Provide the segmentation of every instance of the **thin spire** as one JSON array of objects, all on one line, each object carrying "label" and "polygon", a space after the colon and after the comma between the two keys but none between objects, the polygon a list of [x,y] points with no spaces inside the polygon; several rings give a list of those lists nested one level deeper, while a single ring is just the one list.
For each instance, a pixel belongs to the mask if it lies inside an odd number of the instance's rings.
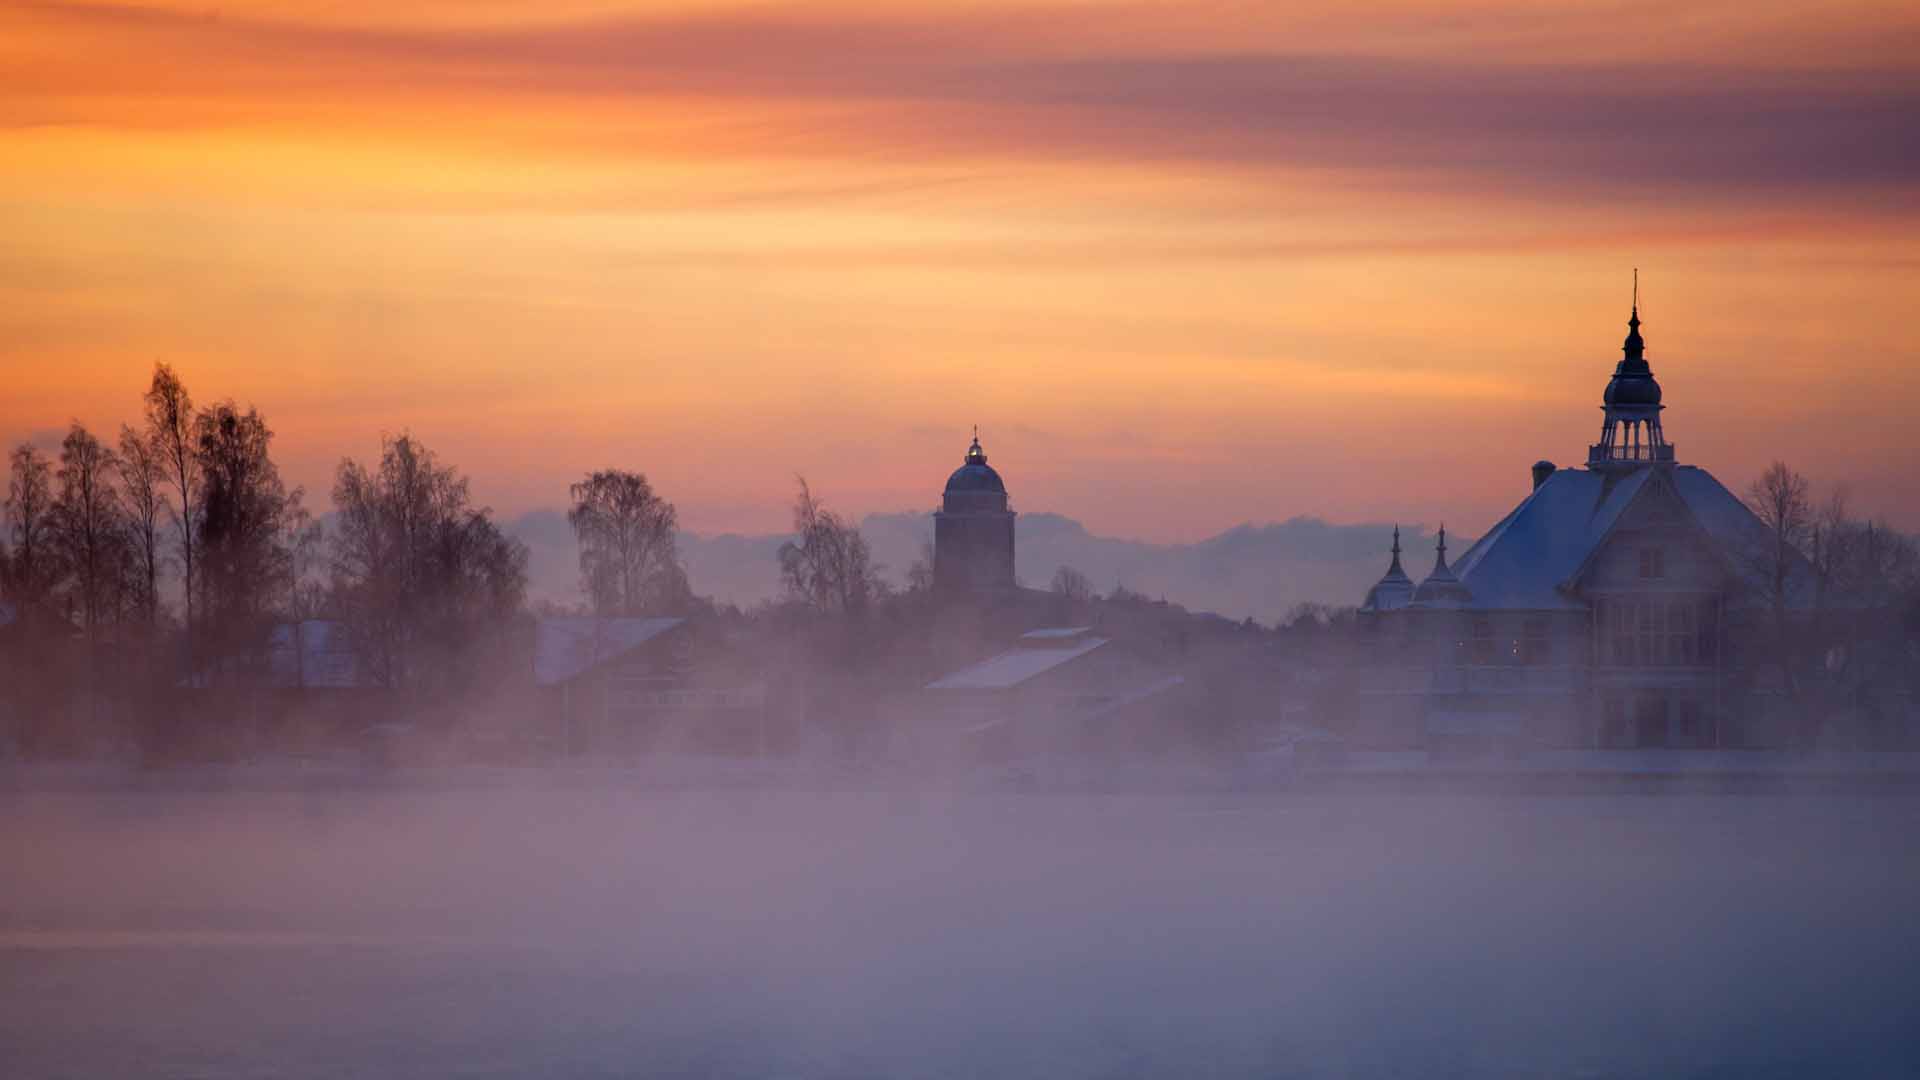
[{"label": "thin spire", "polygon": [[1628,363],[1644,365],[1644,343],[1639,330],[1641,323],[1638,317],[1638,271],[1636,266],[1633,271],[1633,291],[1632,308],[1629,321],[1629,332],[1623,344],[1623,356]]},{"label": "thin spire", "polygon": [[1393,532],[1393,541],[1391,549],[1391,561],[1388,576],[1391,577],[1397,574],[1404,577],[1404,571],[1401,565],[1401,559],[1402,549],[1400,539],[1400,529],[1396,522]]}]

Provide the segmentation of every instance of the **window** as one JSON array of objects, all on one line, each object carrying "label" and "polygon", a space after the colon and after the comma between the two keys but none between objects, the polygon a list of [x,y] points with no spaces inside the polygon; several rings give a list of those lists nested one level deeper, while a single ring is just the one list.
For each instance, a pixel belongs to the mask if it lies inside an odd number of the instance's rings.
[{"label": "window", "polygon": [[1696,636],[1695,632],[1696,610],[1694,602],[1689,599],[1667,603],[1667,622],[1666,663],[1679,666],[1693,666],[1695,662]]},{"label": "window", "polygon": [[1491,665],[1494,661],[1494,644],[1492,620],[1486,616],[1474,616],[1473,624],[1472,663],[1476,665]]},{"label": "window", "polygon": [[[1717,607],[1714,598],[1681,598],[1639,597],[1598,600],[1595,607],[1596,664],[1621,667],[1713,666],[1717,647]],[[1525,663],[1544,663],[1551,644],[1542,619],[1540,627],[1540,660],[1523,659]],[[1532,656],[1530,640],[1537,636],[1530,622],[1522,646],[1523,655]]]},{"label": "window", "polygon": [[1710,597],[1697,602],[1696,613],[1696,662],[1704,666],[1716,663],[1718,636],[1718,611],[1716,601]]},{"label": "window", "polygon": [[1542,617],[1528,617],[1523,624],[1523,635],[1518,643],[1518,658],[1520,663],[1528,665],[1543,665],[1551,662],[1552,644],[1548,620]]},{"label": "window", "polygon": [[1637,666],[1651,666],[1659,663],[1659,647],[1662,643],[1658,637],[1660,613],[1656,602],[1644,599],[1638,599],[1633,602],[1635,632],[1632,665]]},{"label": "window", "polygon": [[1600,640],[1600,663],[1607,666],[1632,666],[1636,664],[1635,653],[1634,608],[1630,601],[1616,599],[1601,602],[1596,613],[1596,619]]},{"label": "window", "polygon": [[1664,549],[1658,548],[1644,548],[1639,551],[1639,577],[1646,579],[1661,579],[1665,578]]}]

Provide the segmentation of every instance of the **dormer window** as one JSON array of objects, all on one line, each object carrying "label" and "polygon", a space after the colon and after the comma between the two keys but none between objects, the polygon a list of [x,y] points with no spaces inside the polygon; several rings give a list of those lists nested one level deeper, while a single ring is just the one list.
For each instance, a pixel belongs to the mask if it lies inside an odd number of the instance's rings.
[{"label": "dormer window", "polygon": [[1639,551],[1639,577],[1643,579],[1665,579],[1664,548],[1644,548]]}]

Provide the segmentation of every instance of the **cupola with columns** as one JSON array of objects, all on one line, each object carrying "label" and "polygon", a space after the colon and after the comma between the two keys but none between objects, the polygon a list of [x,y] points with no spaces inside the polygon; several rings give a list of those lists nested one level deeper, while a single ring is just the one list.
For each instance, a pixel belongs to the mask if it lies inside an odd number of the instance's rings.
[{"label": "cupola with columns", "polygon": [[1651,464],[1671,464],[1674,460],[1674,447],[1665,440],[1661,422],[1662,392],[1647,362],[1638,314],[1636,269],[1634,283],[1634,298],[1627,336],[1623,344],[1623,356],[1605,390],[1603,400],[1604,419],[1600,442],[1590,447],[1588,466],[1599,469],[1633,468]]}]

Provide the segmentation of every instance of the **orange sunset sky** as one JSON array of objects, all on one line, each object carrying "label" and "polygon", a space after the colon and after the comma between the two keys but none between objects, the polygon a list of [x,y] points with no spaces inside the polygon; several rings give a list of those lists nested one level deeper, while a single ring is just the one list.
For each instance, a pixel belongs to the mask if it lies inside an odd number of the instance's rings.
[{"label": "orange sunset sky", "polygon": [[851,512],[931,508],[976,421],[1021,510],[1065,512],[1099,532],[1175,541],[1296,514],[1484,529],[1526,490],[1533,460],[1582,461],[1626,320],[1632,267],[1641,267],[1645,331],[1678,453],[1739,489],[1773,456],[1853,492],[1856,508],[1920,528],[1920,7],[1911,3],[1340,3],[807,3],[151,3],[0,6],[0,438],[52,440],[71,417],[105,430],[133,417],[153,361],[173,363],[202,401],[230,395],[263,410],[284,470],[320,508],[338,458],[375,453],[380,432],[409,429],[473,476],[476,495],[503,513],[563,504],[568,481],[605,464],[643,469],[699,531],[781,529],[795,471]]}]

